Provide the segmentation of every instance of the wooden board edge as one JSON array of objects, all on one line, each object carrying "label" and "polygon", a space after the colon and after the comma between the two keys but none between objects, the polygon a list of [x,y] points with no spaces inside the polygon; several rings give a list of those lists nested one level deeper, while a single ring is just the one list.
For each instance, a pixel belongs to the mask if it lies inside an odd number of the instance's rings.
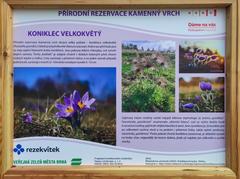
[{"label": "wooden board edge", "polygon": [[[240,149],[240,134],[239,129],[240,131],[240,125],[238,121],[238,125],[235,126],[238,126],[238,149]],[[239,167],[240,163],[239,158],[240,160],[239,156],[238,154],[238,159],[235,155],[235,160],[239,161],[235,163],[238,163],[238,169],[240,172],[239,168],[240,169]],[[2,71],[8,70],[6,71],[10,72],[8,71],[9,69],[8,67],[10,66],[6,66],[6,63],[4,67],[5,70]],[[11,100],[10,98],[10,101],[3,101],[3,107],[6,103],[7,105]],[[239,69],[240,67],[238,62],[238,64],[238,78],[239,76]],[[3,114],[3,118],[2,118],[3,120],[4,116],[10,115],[8,114]],[[5,134],[8,132],[4,130],[3,129],[3,133]],[[8,77],[9,79],[10,75],[8,72],[8,76],[7,79]],[[4,90],[4,95],[5,93],[8,90]],[[238,94],[239,94],[240,94],[239,92],[240,92],[238,87]],[[240,109],[238,104],[238,106],[238,112]],[[2,156],[6,157],[5,156],[5,154],[4,156],[2,152]],[[12,52],[8,52],[9,55]],[[238,95],[238,99],[240,99],[239,96],[239,95]],[[11,164],[9,165],[8,163],[7,166],[10,166]],[[3,144],[5,144],[4,142],[3,140]],[[11,146],[9,149],[11,150]],[[5,80],[4,85],[6,82]],[[9,34],[11,31],[9,32],[8,30]],[[234,157],[233,155],[232,159]],[[8,161],[6,160],[5,160],[3,161]],[[5,165],[6,164],[2,165],[5,166]],[[5,169],[3,170],[8,170],[6,169]],[[12,88],[11,86],[10,89]],[[8,56],[7,58],[9,58]],[[5,148],[7,148],[6,146]],[[5,167],[7,168],[9,167]],[[239,119],[238,120],[239,122]],[[4,150],[5,152],[5,149]],[[236,151],[235,152],[236,154]]]},{"label": "wooden board edge", "polygon": [[231,4],[236,0],[210,0],[212,1],[206,0],[196,0],[192,1],[188,0],[174,0],[176,1],[170,0],[147,0],[149,1],[143,0],[120,0],[122,1],[116,0],[105,0],[101,1],[97,0],[80,0],[82,1],[70,0],[66,1],[66,0],[20,0],[6,0],[6,2],[10,5],[41,5],[39,4],[46,5],[78,5],[76,4],[82,5],[86,4],[93,5],[130,5],[132,4],[137,5],[150,5],[152,4],[157,5],[155,4],[164,5],[177,5],[175,4],[184,5],[188,5],[186,4],[195,5],[204,4],[208,5],[215,4],[213,5],[219,4],[217,5],[226,4]]},{"label": "wooden board edge", "polygon": [[196,0],[192,1],[192,0],[141,0],[105,0],[101,1],[97,0],[79,0],[81,1],[73,0],[19,0],[5,0],[11,7],[16,8],[67,8],[65,7],[72,8],[77,8],[81,7],[88,8],[92,8],[92,6],[95,6],[103,8],[114,8],[118,7],[123,8],[155,8],[159,7],[164,8],[185,8],[214,7],[226,7],[230,5],[236,1],[236,0]]},{"label": "wooden board edge", "polygon": [[143,179],[147,177],[149,179],[155,179],[163,177],[165,179],[177,179],[175,178],[183,179],[198,179],[202,178],[207,179],[236,179],[236,175],[231,169],[224,167],[140,167],[103,167],[83,166],[80,167],[20,167],[12,168],[4,175],[4,179],[18,179],[22,178],[26,179],[30,178],[39,179],[41,178],[48,179],[56,177],[59,179],[77,178],[82,179],[87,179],[104,178],[111,179],[115,178],[118,179],[122,178],[127,179]]},{"label": "wooden board edge", "polygon": [[233,171],[237,173],[238,167],[237,168],[238,163],[237,156],[236,158],[238,152],[237,143],[237,124],[238,120],[237,107],[237,98],[236,100],[237,92],[237,52],[236,48],[237,44],[237,4],[235,1],[231,6],[227,8],[227,37],[226,48],[227,46],[226,53],[226,61],[231,61],[230,65],[227,65],[226,77],[227,89],[226,88],[227,94],[227,99],[226,106],[227,104],[226,119],[226,159],[227,167],[231,168]]},{"label": "wooden board edge", "polygon": [[239,115],[240,109],[240,77],[240,11],[240,0],[238,0],[237,3],[237,9],[238,7],[237,14],[237,33],[237,52],[237,83],[237,101],[238,101],[237,106],[238,113],[237,134],[237,146],[238,152],[236,157],[238,162],[237,167],[238,165],[237,174],[237,178],[240,179],[240,113]]},{"label": "wooden board edge", "polygon": [[12,10],[10,6],[4,1],[2,1],[2,15],[1,19],[2,19],[3,30],[1,44],[2,42],[2,56],[1,61],[2,75],[1,92],[2,90],[1,101],[1,107],[2,105],[1,114],[2,129],[1,140],[1,146],[2,150],[1,155],[2,164],[1,169],[1,173],[3,173],[7,171],[12,165],[12,152],[13,128],[13,114],[13,84],[12,73],[13,73],[12,62]]},{"label": "wooden board edge", "polygon": [[[2,70],[3,52],[3,39],[2,41],[3,37],[3,2],[4,1],[0,0],[0,160],[1,158],[2,159],[3,155],[2,157],[2,142],[3,138],[2,134],[3,135],[2,131],[3,127],[2,120],[2,99],[3,101],[2,94],[2,85],[3,87],[2,82],[3,80],[2,79],[3,75]],[[1,177],[3,172],[2,171],[3,166],[2,164],[2,160],[1,160],[0,161],[0,179]]]}]

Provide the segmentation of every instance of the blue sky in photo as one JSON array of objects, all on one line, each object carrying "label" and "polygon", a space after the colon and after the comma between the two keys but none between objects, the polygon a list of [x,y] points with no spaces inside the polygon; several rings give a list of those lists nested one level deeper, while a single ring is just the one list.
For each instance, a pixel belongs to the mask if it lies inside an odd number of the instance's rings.
[{"label": "blue sky in photo", "polygon": [[175,52],[176,47],[174,46],[176,46],[175,41],[168,40],[158,41],[149,41],[140,40],[136,41],[123,41],[124,46],[125,45],[134,44],[132,45],[137,45],[137,47],[140,51],[143,47],[144,50],[150,49],[151,50],[153,49],[159,51],[166,51],[170,50],[171,52]]},{"label": "blue sky in photo", "polygon": [[[39,78],[47,78],[47,77],[52,79],[58,83],[65,83],[65,81],[72,80],[88,81],[90,86],[90,90],[93,94],[95,96],[101,99],[102,98],[106,97],[106,95],[112,95],[116,93],[116,69],[114,68],[80,68],[82,67],[76,68],[63,68],[55,67],[57,68],[47,67],[34,68],[32,67],[16,67],[18,68],[14,68],[14,81],[23,83],[30,88],[34,87],[34,86],[36,82]],[[69,76],[70,77],[64,76],[63,75],[65,70]]]}]

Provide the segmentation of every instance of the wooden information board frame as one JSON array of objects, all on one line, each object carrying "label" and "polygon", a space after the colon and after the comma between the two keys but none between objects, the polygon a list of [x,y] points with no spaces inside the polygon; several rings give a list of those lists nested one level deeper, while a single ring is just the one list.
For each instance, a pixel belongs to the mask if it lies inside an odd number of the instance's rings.
[{"label": "wooden information board frame", "polygon": [[[0,11],[1,16],[0,21],[0,47],[1,51],[0,56],[0,77],[1,87],[0,94],[1,98],[0,115],[0,170],[1,176],[5,179],[28,179],[33,178],[37,179],[58,178],[80,178],[84,179],[95,178],[102,178],[106,179],[115,178],[128,179],[133,178],[138,179],[142,178],[155,179],[159,178],[172,179],[179,179],[183,178],[190,179],[231,179],[240,178],[239,174],[240,168],[240,125],[238,113],[240,110],[240,88],[238,88],[238,84],[240,65],[238,58],[237,48],[239,42],[237,34],[240,33],[240,28],[236,28],[239,21],[237,10],[238,3],[237,0],[119,0],[121,1],[113,0],[22,0],[0,0]],[[141,166],[127,167],[98,167],[90,166],[68,167],[15,167],[12,165],[13,121],[13,74],[12,35],[12,13],[13,9],[18,8],[22,9],[27,8],[118,8],[205,8],[208,7],[221,7],[227,9],[227,24],[226,53],[227,69],[226,73],[227,91],[226,129],[226,167],[177,167],[173,166],[165,167],[145,167]]]}]

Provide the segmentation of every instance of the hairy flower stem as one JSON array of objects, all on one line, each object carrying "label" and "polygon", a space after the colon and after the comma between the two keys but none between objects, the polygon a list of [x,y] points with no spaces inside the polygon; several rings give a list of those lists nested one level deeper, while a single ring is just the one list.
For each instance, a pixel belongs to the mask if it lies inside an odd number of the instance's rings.
[{"label": "hairy flower stem", "polygon": [[214,94],[211,92],[205,91],[207,92],[205,92],[202,94],[201,95],[203,101],[205,105],[205,108],[212,112],[216,111],[215,110],[215,106],[214,102],[215,98]]},{"label": "hairy flower stem", "polygon": [[199,107],[196,103],[194,107],[194,112],[198,112],[199,111]]}]

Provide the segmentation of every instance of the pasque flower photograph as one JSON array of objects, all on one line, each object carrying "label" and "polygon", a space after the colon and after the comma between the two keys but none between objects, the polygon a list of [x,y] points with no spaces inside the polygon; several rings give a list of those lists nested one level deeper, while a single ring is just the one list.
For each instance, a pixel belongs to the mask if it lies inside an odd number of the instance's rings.
[{"label": "pasque flower photograph", "polygon": [[50,136],[72,138],[113,145],[116,144],[116,68],[14,68],[14,75],[14,137],[17,138],[37,136]]},{"label": "pasque flower photograph", "polygon": [[224,71],[225,55],[225,41],[223,40],[188,40],[184,41],[181,41],[179,47],[179,72],[182,73],[223,73]]},{"label": "pasque flower photograph", "polygon": [[207,78],[193,77],[185,77],[179,79],[180,92],[179,97],[179,111],[182,112],[224,112],[224,77]]},{"label": "pasque flower photograph", "polygon": [[122,44],[122,112],[175,112],[175,52],[176,51],[175,46],[176,46],[175,42],[171,40],[154,41],[140,40],[134,41],[128,40],[130,41],[123,41]]}]

